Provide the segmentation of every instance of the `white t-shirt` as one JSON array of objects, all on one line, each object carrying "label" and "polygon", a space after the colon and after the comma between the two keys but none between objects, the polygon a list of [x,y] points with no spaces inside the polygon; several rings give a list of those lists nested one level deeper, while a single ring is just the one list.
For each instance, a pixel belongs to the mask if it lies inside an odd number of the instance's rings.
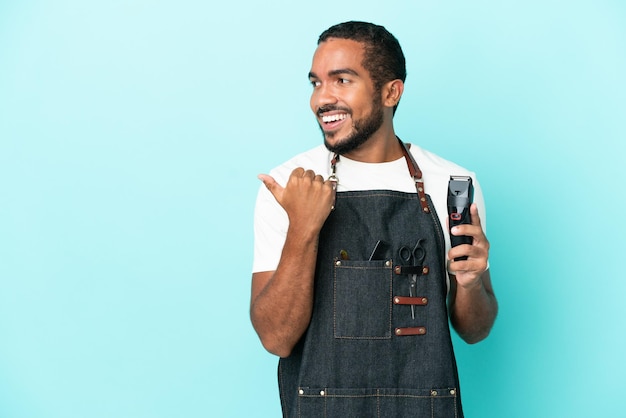
[{"label": "white t-shirt", "polygon": [[[392,190],[411,193],[416,193],[414,180],[409,173],[405,157],[394,161],[382,163],[363,163],[341,156],[336,166],[336,173],[338,180],[338,192],[366,190]],[[254,229],[255,234],[253,272],[271,271],[276,270],[280,259],[288,227],[288,218],[286,213],[266,187],[262,184],[258,193],[255,210]],[[443,229],[446,242],[446,255],[450,247],[450,242],[447,224],[447,199],[448,183],[451,175],[472,176],[474,188],[474,201],[477,205],[483,229],[486,233],[486,214],[482,191],[474,173],[423,149],[411,144],[410,151],[422,171],[425,191],[431,198]],[[330,165],[333,155],[324,145],[320,145],[291,159],[270,171],[271,176],[284,187],[292,171],[299,167],[312,170],[327,179],[330,175]]]}]

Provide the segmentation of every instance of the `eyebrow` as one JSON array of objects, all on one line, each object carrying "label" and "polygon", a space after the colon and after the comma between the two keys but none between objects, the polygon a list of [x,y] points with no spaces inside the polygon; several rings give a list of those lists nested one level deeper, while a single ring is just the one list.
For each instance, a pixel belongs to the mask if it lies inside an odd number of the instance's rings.
[{"label": "eyebrow", "polygon": [[[351,69],[347,68],[341,68],[343,69],[338,69],[330,71],[328,74],[330,77],[345,74],[347,74],[355,76],[359,76],[359,74],[355,71]],[[308,75],[309,79],[314,78],[319,78],[315,73],[311,72],[310,71]]]}]

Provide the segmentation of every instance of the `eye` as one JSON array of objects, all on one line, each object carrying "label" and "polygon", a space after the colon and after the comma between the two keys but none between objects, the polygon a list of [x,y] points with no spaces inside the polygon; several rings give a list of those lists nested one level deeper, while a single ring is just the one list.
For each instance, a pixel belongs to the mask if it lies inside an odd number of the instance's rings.
[{"label": "eye", "polygon": [[350,83],[350,80],[349,80],[345,78],[339,78],[338,80],[339,84],[346,84]]},{"label": "eye", "polygon": [[314,87],[319,87],[321,84],[321,82],[317,80],[310,80],[311,85]]}]

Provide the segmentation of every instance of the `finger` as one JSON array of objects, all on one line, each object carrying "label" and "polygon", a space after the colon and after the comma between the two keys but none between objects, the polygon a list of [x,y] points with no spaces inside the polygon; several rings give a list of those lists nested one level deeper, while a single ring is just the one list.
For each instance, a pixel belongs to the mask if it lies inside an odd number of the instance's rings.
[{"label": "finger", "polygon": [[280,197],[281,197],[284,189],[280,184],[278,184],[272,176],[265,174],[259,174],[257,177],[263,182],[266,187],[278,201]]},{"label": "finger", "polygon": [[457,236],[471,236],[478,239],[482,235],[484,235],[477,206],[474,202],[470,207],[470,224],[461,224],[456,226],[451,229],[451,234]]},{"label": "finger", "polygon": [[463,256],[468,256],[470,251],[471,251],[471,245],[467,244],[463,244],[451,248],[448,252],[447,256],[448,260],[453,260]]},{"label": "finger", "polygon": [[482,230],[481,222],[479,214],[477,205],[473,202],[470,207],[471,223],[473,225],[479,226]]},{"label": "finger", "polygon": [[[477,270],[483,270],[486,268],[488,261],[488,253],[485,251],[479,251],[471,250],[466,252],[461,251],[457,252],[450,251],[448,255],[448,261],[452,267],[453,264],[456,270],[470,271]],[[466,256],[466,259],[458,259],[462,256]]]},{"label": "finger", "polygon": [[302,175],[303,178],[308,178],[312,180],[316,179],[316,175],[314,171],[310,170],[305,170],[303,174]]},{"label": "finger", "polygon": [[447,258],[450,260],[454,260],[459,258],[465,256],[473,260],[487,259],[489,249],[487,240],[482,243],[467,244],[463,244],[452,248],[448,251]]},{"label": "finger", "polygon": [[311,182],[313,184],[318,183],[322,185],[324,185],[325,181],[322,175],[318,174],[315,174],[315,172],[311,170],[298,170],[296,173],[295,169],[292,175],[296,178],[301,177],[301,178]]},{"label": "finger", "polygon": [[290,177],[298,178],[299,177],[303,177],[305,173],[305,172],[304,168],[300,167],[297,167],[291,172]]},{"label": "finger", "polygon": [[456,275],[467,274],[477,277],[481,275],[487,268],[487,263],[482,260],[475,260],[469,259],[467,260],[459,260],[461,261],[448,260],[448,270]]}]

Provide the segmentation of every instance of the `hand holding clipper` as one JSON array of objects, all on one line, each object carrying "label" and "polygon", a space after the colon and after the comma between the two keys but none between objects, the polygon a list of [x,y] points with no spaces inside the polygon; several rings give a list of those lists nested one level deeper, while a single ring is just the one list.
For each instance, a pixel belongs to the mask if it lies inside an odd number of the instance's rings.
[{"label": "hand holding clipper", "polygon": [[[467,176],[450,176],[448,191],[447,203],[449,219],[449,228],[451,230],[455,226],[462,224],[471,224],[470,207],[473,201],[473,186],[471,177]],[[472,237],[468,236],[456,236],[450,233],[451,247],[463,244],[472,244]],[[467,256],[455,258],[455,261],[466,260]]]}]

